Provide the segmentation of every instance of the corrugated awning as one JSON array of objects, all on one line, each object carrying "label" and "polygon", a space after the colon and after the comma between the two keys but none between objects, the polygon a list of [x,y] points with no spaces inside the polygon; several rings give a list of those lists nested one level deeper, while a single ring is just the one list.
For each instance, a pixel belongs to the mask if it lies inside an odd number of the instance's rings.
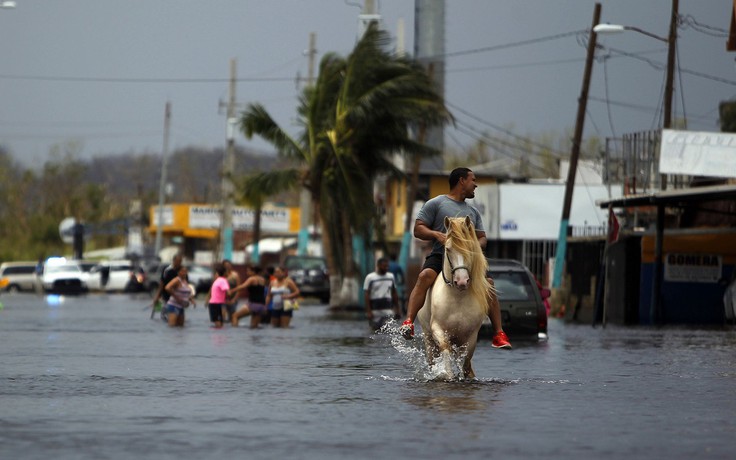
[{"label": "corrugated awning", "polygon": [[719,185],[717,186],[708,186],[683,189],[668,190],[644,194],[630,195],[607,200],[597,200],[595,204],[602,208],[625,208],[654,205],[655,206],[661,205],[667,207],[681,207],[696,202],[736,199],[736,185]]}]

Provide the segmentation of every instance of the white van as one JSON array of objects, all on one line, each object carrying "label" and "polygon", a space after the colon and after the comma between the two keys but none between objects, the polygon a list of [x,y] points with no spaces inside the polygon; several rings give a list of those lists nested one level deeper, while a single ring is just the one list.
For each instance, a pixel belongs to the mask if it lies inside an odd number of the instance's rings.
[{"label": "white van", "polygon": [[90,290],[95,291],[120,292],[124,291],[131,278],[131,274],[135,268],[131,260],[111,260],[101,262],[90,270],[88,276],[87,283]]},{"label": "white van", "polygon": [[36,262],[8,262],[0,264],[0,279],[5,279],[6,282],[1,283],[5,285],[4,290],[9,292],[34,291],[39,288],[39,284],[40,280],[36,274]]}]

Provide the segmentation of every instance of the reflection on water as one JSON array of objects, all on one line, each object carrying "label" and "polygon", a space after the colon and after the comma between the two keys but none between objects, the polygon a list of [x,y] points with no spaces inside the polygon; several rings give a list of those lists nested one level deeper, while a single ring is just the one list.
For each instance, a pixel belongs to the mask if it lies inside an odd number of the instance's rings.
[{"label": "reflection on water", "polygon": [[407,342],[395,333],[396,324],[376,335],[364,320],[331,320],[322,306],[305,306],[296,313],[290,329],[210,328],[205,308],[188,312],[184,329],[170,329],[143,308],[151,299],[121,295],[67,297],[4,295],[0,321],[0,450],[2,458],[117,459],[286,458],[325,459],[396,457],[397,453],[414,458],[485,458],[491,453],[506,460],[533,458],[597,459],[640,458],[730,458],[735,422],[736,400],[730,396],[736,383],[736,333],[731,329],[719,330],[574,326],[551,320],[548,343],[514,343],[513,351],[495,351],[487,340],[479,343],[473,358],[476,380],[437,382],[424,357],[420,338]]},{"label": "reflection on water", "polygon": [[418,408],[433,411],[453,413],[461,413],[484,412],[490,410],[491,406],[498,401],[497,397],[505,384],[492,381],[484,381],[479,380],[470,382],[427,382],[424,394],[411,395],[406,397],[406,402]]}]

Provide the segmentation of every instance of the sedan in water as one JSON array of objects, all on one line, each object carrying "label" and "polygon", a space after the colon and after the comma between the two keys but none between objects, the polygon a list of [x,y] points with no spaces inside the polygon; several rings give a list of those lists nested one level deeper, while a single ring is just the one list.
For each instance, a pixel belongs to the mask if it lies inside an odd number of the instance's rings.
[{"label": "sedan in water", "polygon": [[330,288],[328,272],[325,258],[316,256],[305,256],[291,255],[285,258],[284,265],[290,278],[293,279],[299,289],[302,296],[319,298],[322,303],[328,303],[330,298]]},{"label": "sedan in water", "polygon": [[[488,270],[487,275],[493,279],[497,293],[500,305],[503,329],[511,336],[512,340],[521,339],[531,339],[538,340],[547,338],[547,312],[544,301],[548,298],[550,294],[548,289],[538,287],[535,277],[528,268],[516,260],[500,259],[488,259]],[[484,337],[493,335],[493,329],[490,321],[487,317],[479,333]]]}]

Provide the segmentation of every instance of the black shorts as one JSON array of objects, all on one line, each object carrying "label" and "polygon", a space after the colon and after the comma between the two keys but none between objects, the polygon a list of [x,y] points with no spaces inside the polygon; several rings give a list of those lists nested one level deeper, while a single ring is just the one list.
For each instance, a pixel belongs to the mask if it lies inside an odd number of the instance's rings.
[{"label": "black shorts", "polygon": [[208,305],[209,311],[210,322],[218,322],[223,323],[223,318],[222,309],[224,304],[218,303],[211,303]]},{"label": "black shorts", "polygon": [[443,259],[444,253],[432,253],[426,257],[423,265],[422,270],[428,268],[432,269],[435,273],[439,274],[442,270],[443,266]]}]

